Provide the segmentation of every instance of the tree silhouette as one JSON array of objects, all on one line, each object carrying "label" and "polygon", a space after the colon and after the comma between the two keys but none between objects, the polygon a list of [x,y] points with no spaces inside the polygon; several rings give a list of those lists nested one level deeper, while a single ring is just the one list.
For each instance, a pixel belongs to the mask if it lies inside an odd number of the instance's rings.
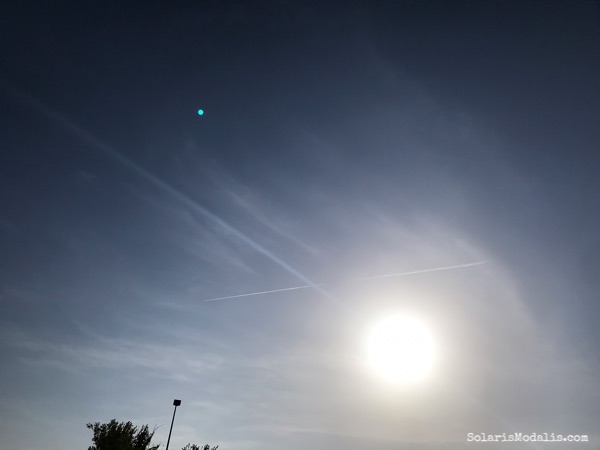
[{"label": "tree silhouette", "polygon": [[218,446],[218,445],[211,448],[208,444],[207,444],[203,446],[199,446],[195,444],[191,444],[189,443],[184,447],[183,446],[182,450],[217,450]]},{"label": "tree silhouette", "polygon": [[160,445],[150,446],[155,430],[150,433],[147,424],[139,428],[134,426],[131,421],[119,423],[114,419],[108,423],[102,424],[99,422],[93,423],[89,423],[85,426],[93,431],[93,445],[87,448],[90,450],[157,450]]}]

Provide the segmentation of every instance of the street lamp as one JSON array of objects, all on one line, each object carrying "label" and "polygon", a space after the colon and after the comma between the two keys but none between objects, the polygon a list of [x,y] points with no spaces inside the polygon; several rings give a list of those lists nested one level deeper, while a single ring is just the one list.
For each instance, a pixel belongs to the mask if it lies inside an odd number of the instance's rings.
[{"label": "street lamp", "polygon": [[171,425],[167,442],[166,446],[166,450],[168,450],[169,446],[170,439],[176,412],[177,406],[180,406],[181,404],[181,400],[175,399],[173,402],[174,407],[174,411]]}]

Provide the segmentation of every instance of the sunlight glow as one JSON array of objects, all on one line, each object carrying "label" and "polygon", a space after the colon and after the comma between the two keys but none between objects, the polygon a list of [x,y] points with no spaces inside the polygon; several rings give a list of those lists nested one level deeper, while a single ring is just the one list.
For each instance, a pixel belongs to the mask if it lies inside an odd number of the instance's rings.
[{"label": "sunlight glow", "polygon": [[434,357],[434,345],[432,337],[427,327],[420,321],[414,318],[406,316],[394,316],[385,319],[377,324],[369,335],[367,341],[367,351],[369,363],[378,374],[389,381],[406,381],[411,382],[423,379],[430,371]]}]

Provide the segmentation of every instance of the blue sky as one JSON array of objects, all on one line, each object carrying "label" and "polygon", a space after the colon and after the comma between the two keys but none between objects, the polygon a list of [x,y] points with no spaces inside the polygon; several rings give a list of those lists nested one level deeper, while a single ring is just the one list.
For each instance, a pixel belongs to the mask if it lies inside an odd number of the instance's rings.
[{"label": "blue sky", "polygon": [[[114,419],[158,427],[154,441],[166,444],[174,398],[182,399],[169,448],[179,449],[189,442],[218,444],[220,449],[386,449],[530,448],[534,445],[466,443],[467,432],[588,434],[590,442],[576,448],[598,448],[599,378],[600,224],[598,162],[600,86],[600,10],[597,2],[314,2],[206,2],[169,5],[158,2],[121,5],[14,5],[6,7],[0,33],[5,55],[0,63],[2,110],[0,149],[0,400],[0,447],[18,450],[36,447],[85,449],[92,441],[85,423]],[[413,313],[428,322],[439,354],[427,380],[411,385],[389,385],[373,372],[365,359],[365,337],[378,320],[399,312]],[[212,302],[203,300],[312,284],[323,286]],[[365,280],[361,278],[472,263],[483,263],[456,269]],[[539,443],[536,448],[567,447],[554,443]]]}]

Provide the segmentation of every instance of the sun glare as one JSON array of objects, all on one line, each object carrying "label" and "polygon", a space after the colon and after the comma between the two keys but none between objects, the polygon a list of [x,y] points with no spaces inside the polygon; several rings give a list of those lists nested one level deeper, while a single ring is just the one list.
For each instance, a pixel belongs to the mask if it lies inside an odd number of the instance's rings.
[{"label": "sun glare", "polygon": [[369,335],[367,341],[367,352],[369,361],[374,370],[381,376],[390,381],[402,381],[413,382],[423,379],[430,371],[434,356],[434,343],[431,335],[424,323],[414,318],[406,316],[394,316],[383,320],[377,324]]}]

